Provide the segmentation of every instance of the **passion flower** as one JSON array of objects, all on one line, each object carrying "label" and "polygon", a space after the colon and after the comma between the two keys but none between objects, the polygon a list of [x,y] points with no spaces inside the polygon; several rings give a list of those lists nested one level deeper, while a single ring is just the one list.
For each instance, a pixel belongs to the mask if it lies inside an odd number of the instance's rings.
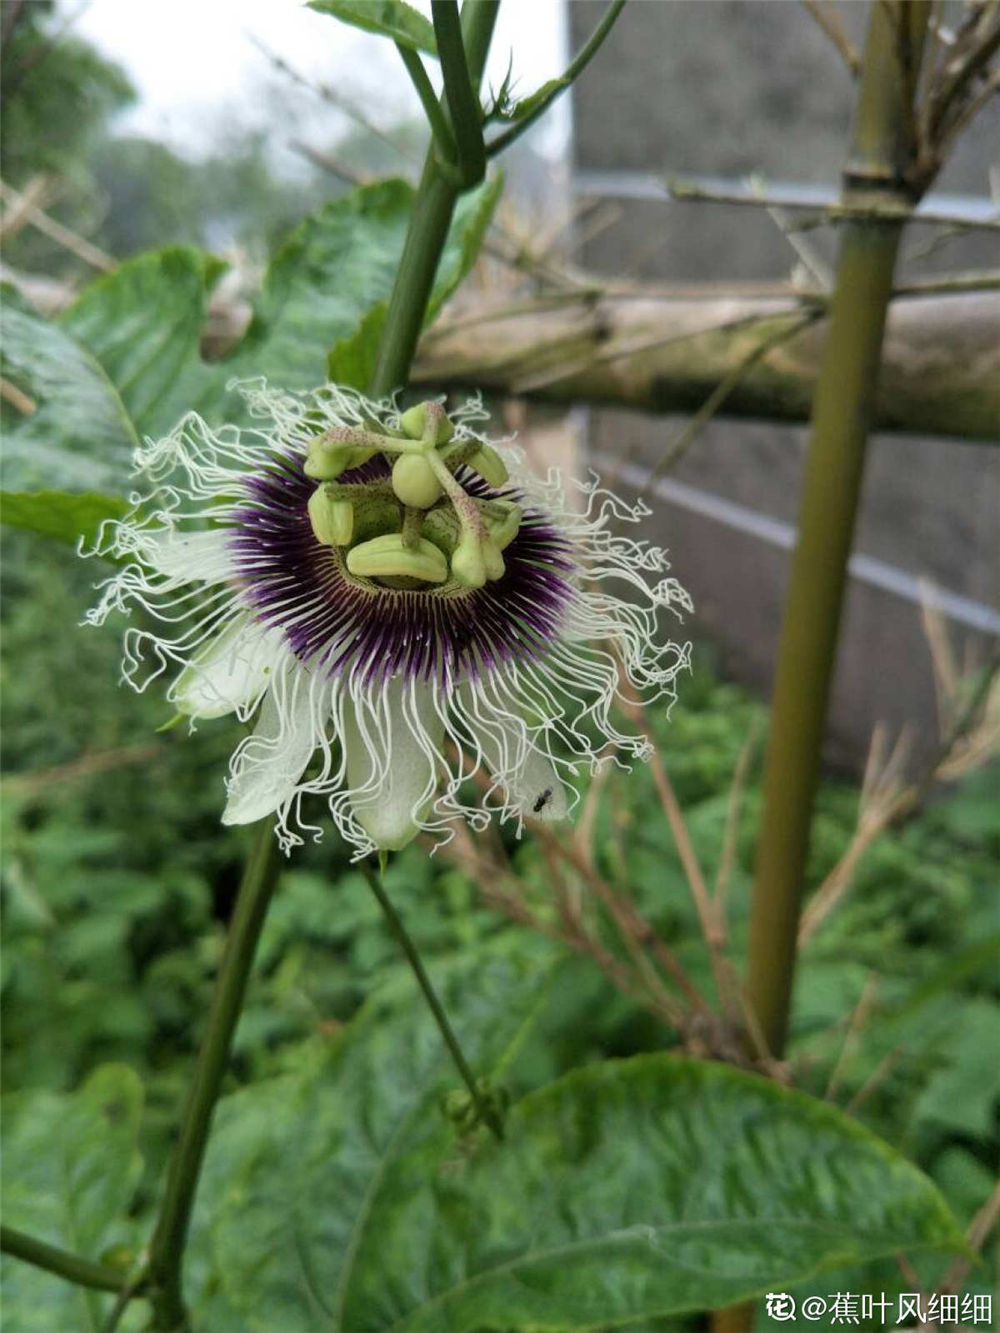
[{"label": "passion flower", "polygon": [[332,384],[304,394],[286,394],[255,381],[241,386],[254,427],[212,429],[197,415],[186,416],[168,437],[139,451],[136,468],[146,487],[124,520],[106,525],[98,549],[123,562],[87,619],[101,624],[112,610],[140,610],[146,623],[126,631],[123,675],[137,690],[173,671],[166,697],[192,721],[232,713],[256,724],[232,754],[223,822],[238,825],[273,814],[285,851],[321,826],[304,822],[303,797],[322,796],[339,831],[361,855],[404,846],[420,829],[441,832],[460,814],[481,828],[490,817],[562,819],[571,803],[566,780],[581,764],[595,768],[612,753],[644,758],[648,740],[620,730],[612,712],[624,678],[649,699],[673,700],[675,676],[688,664],[689,648],[662,638],[661,613],[691,609],[660,548],[617,532],[649,513],[600,488],[597,479],[570,483],[583,499],[576,509],[555,471],[543,482],[521,471],[518,453],[478,432],[486,415],[477,399],[447,416],[438,402],[400,412]]}]

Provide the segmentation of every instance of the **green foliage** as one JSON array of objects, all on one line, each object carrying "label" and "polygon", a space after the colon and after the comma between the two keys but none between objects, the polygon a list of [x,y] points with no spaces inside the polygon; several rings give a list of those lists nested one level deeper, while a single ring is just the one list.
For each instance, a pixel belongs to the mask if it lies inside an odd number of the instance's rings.
[{"label": "green foliage", "polygon": [[17,419],[11,407],[4,415],[4,486],[11,491],[37,488],[62,490],[115,488],[126,472],[139,439],[115,389],[96,357],[62,330],[19,307],[14,299],[4,299],[0,312],[0,338],[2,342],[2,373],[36,403],[35,411]]},{"label": "green foliage", "polygon": [[[3,1189],[5,1222],[48,1243],[95,1260],[132,1239],[123,1221],[139,1169],[137,1141],[143,1098],[141,1082],[133,1071],[120,1065],[105,1065],[95,1071],[77,1092],[66,1096],[33,1089],[4,1097]],[[108,1299],[41,1272],[20,1261],[4,1258],[2,1265],[4,1296],[4,1328],[10,1333],[51,1333],[54,1329],[98,1331]]]},{"label": "green foliage", "polygon": [[60,327],[99,362],[119,393],[138,434],[156,437],[169,431],[185,412],[207,398],[211,401],[220,396],[220,368],[207,366],[200,357],[199,340],[206,316],[208,295],[225,266],[212,257],[190,247],[172,247],[138,257],[89,285],[60,319]]},{"label": "green foliage", "polygon": [[308,6],[318,12],[329,14],[343,22],[366,31],[387,37],[413,51],[436,54],[436,41],[433,26],[421,13],[403,0],[309,0]]},{"label": "green foliage", "polygon": [[[273,258],[245,337],[224,363],[207,363],[199,346],[210,294],[224,266],[192,247],[172,247],[139,256],[90,284],[54,326],[11,301],[3,307],[4,373],[38,403],[35,413],[9,422],[5,479],[8,490],[38,488],[33,497],[10,508],[11,522],[71,538],[73,522],[89,532],[98,516],[98,502],[61,501],[57,517],[41,490],[125,490],[138,437],[163,435],[190,409],[216,422],[240,414],[239,401],[225,389],[231,377],[264,375],[287,389],[310,388],[325,378],[323,347],[338,339],[336,352],[351,382],[364,384],[371,370],[379,330],[403,243],[414,191],[403,181],[391,181],[350,192],[305,221]],[[443,255],[429,310],[432,317],[471,267],[503,184],[498,176],[462,200]]]},{"label": "green foliage", "polygon": [[[803,954],[791,1057],[802,1087],[853,1107],[854,1116],[738,1072],[675,1058],[676,1036],[594,966],[486,909],[474,882],[417,844],[392,861],[385,884],[434,973],[473,1065],[514,1097],[504,1146],[457,1134],[440,1103],[456,1081],[365,882],[331,832],[286,868],[264,931],[201,1193],[189,1267],[202,1327],[216,1333],[332,1325],[417,1331],[582,1328],[670,1316],[828,1270],[868,1281],[878,1254],[953,1244],[955,1230],[928,1179],[854,1121],[891,1140],[940,1184],[964,1220],[981,1204],[996,1136],[997,1076],[980,1058],[1000,999],[989,965],[995,833],[984,781],[878,841],[860,867],[857,885]],[[201,1033],[246,845],[245,831],[219,827],[225,765],[240,732],[231,720],[157,734],[168,715],[160,693],[120,691],[117,635],[76,631],[100,571],[43,537],[74,538],[119,506],[137,437],[163,433],[190,407],[219,422],[237,410],[228,378],[263,374],[293,389],[322,379],[325,346],[338,379],[367,384],[414,194],[403,182],[387,182],[343,196],[302,222],[271,261],[247,336],[222,364],[205,362],[198,347],[208,299],[222,266],[201,250],[177,246],[138,256],[90,286],[55,325],[11,302],[4,312],[10,379],[38,401],[36,413],[9,422],[7,519],[34,532],[9,534],[5,566],[4,1039],[14,1102],[14,1149],[29,1135],[37,1216],[16,1200],[10,1220],[93,1258],[115,1241],[149,1233],[177,1110]],[[601,874],[635,902],[708,993],[713,985],[685,876],[649,770],[607,776],[596,807],[590,851]],[[731,773],[760,708],[704,669],[685,683],[671,721],[652,719],[700,859],[711,878],[723,847]],[[132,1096],[126,1096],[129,1150],[112,1134],[90,1231],[68,1236],[65,1219],[92,1196],[97,1173],[75,1127],[60,1137],[50,1126],[58,1108],[72,1126],[91,1124],[101,1078],[138,1086],[119,1070],[80,1084],[97,1062],[124,1061],[142,1078],[144,1174],[137,1176]],[[15,1328],[92,1327],[101,1305],[52,1278],[14,1276]],[[462,201],[432,298],[436,310],[472,264],[501,186],[495,180]],[[733,955],[742,956],[759,801],[757,771],[750,773],[728,896]],[[824,783],[809,882],[834,865],[852,833],[857,792]],[[555,924],[549,870],[535,842],[503,840],[544,921]],[[844,1042],[849,1016],[876,970],[880,989],[866,1021]],[[627,963],[621,937],[585,897],[605,949]],[[68,1189],[54,1178],[66,1154],[86,1165]]]},{"label": "green foliage", "polygon": [[35,532],[42,536],[74,544],[82,537],[87,545],[92,545],[103,522],[122,517],[129,509],[128,503],[118,497],[94,492],[75,493],[60,491],[2,491],[0,495],[0,523]]},{"label": "green foliage", "polygon": [[[428,1016],[390,993],[368,1007],[331,1050],[310,1047],[290,1073],[247,1089],[221,1104],[206,1177],[200,1224],[215,1264],[205,1295],[224,1297],[252,1330],[313,1328],[318,1307],[336,1328],[427,1331],[524,1328],[581,1329],[635,1317],[723,1305],[773,1282],[785,1284],[835,1265],[895,1251],[962,1244],[944,1202],[917,1170],[832,1108],[735,1070],[662,1056],[592,1065],[521,1100],[509,1113],[504,1143],[458,1142],[439,1108],[452,1074]],[[494,950],[444,974],[447,1003],[475,1065],[496,1080],[517,1053],[546,977],[520,940],[516,952]]]},{"label": "green foliage", "polygon": [[85,42],[59,31],[61,21],[51,0],[36,0],[19,6],[12,32],[7,36],[7,6],[4,15],[4,46],[2,54],[3,115],[0,121],[0,155],[4,163],[4,177],[15,186],[23,186],[32,174],[44,172],[74,172],[96,135],[104,130],[109,117],[132,100],[135,92],[121,68],[103,58]]}]

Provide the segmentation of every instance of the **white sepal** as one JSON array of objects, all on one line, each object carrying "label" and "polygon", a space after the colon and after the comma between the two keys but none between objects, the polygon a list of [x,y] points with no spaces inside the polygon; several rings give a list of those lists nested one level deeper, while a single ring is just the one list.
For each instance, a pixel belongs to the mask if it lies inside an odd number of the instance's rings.
[{"label": "white sepal", "polygon": [[236,569],[228,544],[228,534],[224,529],[184,534],[167,531],[148,536],[141,546],[142,559],[158,573],[176,582],[198,582],[213,584],[235,577]]},{"label": "white sepal", "polygon": [[351,804],[355,816],[378,850],[400,850],[414,839],[433,799],[444,760],[441,751],[445,727],[427,686],[393,677],[384,687],[373,690],[362,703],[359,699],[352,711],[345,711],[343,739]]},{"label": "white sepal", "polygon": [[168,696],[180,712],[197,718],[214,718],[230,713],[252,702],[268,684],[269,679],[289,655],[281,630],[256,624],[247,613],[234,619],[227,628],[210,640],[189,663],[172,686]]},{"label": "white sepal", "polygon": [[240,746],[233,757],[232,774],[228,784],[228,799],[221,821],[228,825],[251,823],[279,810],[294,796],[300,780],[319,741],[308,672],[290,660],[272,683],[264,698],[255,730]]}]

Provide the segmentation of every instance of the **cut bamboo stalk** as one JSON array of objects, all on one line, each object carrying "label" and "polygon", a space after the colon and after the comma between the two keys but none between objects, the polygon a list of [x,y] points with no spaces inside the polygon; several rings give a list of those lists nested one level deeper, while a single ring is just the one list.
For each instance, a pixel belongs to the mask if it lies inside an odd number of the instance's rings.
[{"label": "cut bamboo stalk", "polygon": [[[746,996],[772,1057],[783,1055],[789,1023],[805,863],[849,557],[861,487],[866,444],[874,416],[884,328],[903,225],[893,222],[852,220],[844,224],[830,322],[815,401],[798,528],[779,646],[771,725],[764,780],[764,806],[750,916]],[[871,5],[851,157],[845,173],[845,199],[912,203],[904,184],[912,145],[913,97],[930,10],[927,0]],[[753,1328],[754,1307],[749,1304],[721,1312],[715,1322],[717,1333]]]}]

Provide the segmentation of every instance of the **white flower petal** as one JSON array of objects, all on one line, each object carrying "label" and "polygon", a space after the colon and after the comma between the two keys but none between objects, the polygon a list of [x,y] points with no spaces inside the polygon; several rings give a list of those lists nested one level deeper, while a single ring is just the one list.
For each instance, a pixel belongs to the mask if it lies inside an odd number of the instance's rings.
[{"label": "white flower petal", "polygon": [[241,746],[234,757],[233,774],[228,785],[228,799],[221,821],[226,825],[252,823],[278,810],[293,796],[304,771],[319,741],[307,673],[301,667],[289,666],[264,697],[255,731]]},{"label": "white flower petal", "polygon": [[546,822],[562,821],[568,817],[568,805],[566,789],[548,756],[533,746],[529,751],[525,761],[512,783],[510,790],[511,799],[524,815]]},{"label": "white flower petal", "polygon": [[188,535],[166,532],[149,536],[142,544],[142,560],[164,577],[181,582],[190,581],[210,584],[224,581],[235,576],[235,567],[229,547],[227,534],[222,528]]},{"label": "white flower petal", "polygon": [[472,687],[468,686],[460,693],[466,711],[468,723],[473,732],[483,760],[496,780],[505,790],[510,804],[522,815],[549,822],[565,819],[568,814],[567,792],[549,756],[541,749],[527,724],[520,718],[492,707],[483,696],[475,700]]},{"label": "white flower petal", "polygon": [[344,745],[352,808],[356,818],[377,848],[384,850],[402,850],[418,832],[418,826],[434,797],[440,770],[444,724],[434,705],[429,688],[393,679],[367,703],[345,715]]},{"label": "white flower petal", "polygon": [[171,688],[169,696],[181,712],[194,717],[211,718],[225,715],[251,702],[264,688],[275,671],[288,656],[282,631],[255,624],[247,614],[237,618],[229,627],[209,641],[191,661]]}]

